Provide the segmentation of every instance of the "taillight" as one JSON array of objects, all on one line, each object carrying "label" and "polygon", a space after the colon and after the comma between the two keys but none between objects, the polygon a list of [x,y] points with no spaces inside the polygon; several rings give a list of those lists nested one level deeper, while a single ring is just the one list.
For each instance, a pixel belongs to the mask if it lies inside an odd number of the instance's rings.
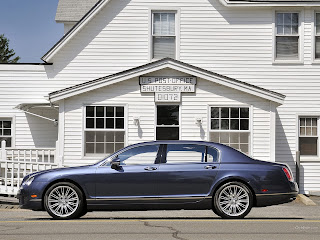
[{"label": "taillight", "polygon": [[292,182],[294,181],[293,178],[292,173],[291,175],[291,171],[290,171],[285,167],[282,168],[282,169],[284,172],[288,180]]}]

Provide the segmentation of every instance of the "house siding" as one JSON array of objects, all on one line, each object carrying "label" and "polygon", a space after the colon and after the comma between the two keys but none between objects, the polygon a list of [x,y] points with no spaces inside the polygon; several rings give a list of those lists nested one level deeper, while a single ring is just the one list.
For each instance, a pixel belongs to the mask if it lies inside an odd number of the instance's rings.
[{"label": "house siding", "polygon": [[[285,103],[277,108],[275,114],[275,152],[270,154],[270,148],[265,146],[265,141],[269,141],[270,104],[255,98],[259,107],[252,109],[256,119],[253,123],[253,157],[272,161],[272,154],[277,162],[287,163],[294,172],[297,147],[297,113],[304,114],[312,113],[320,115],[320,85],[319,81],[320,66],[312,62],[313,36],[312,23],[315,9],[301,7],[229,8],[220,4],[218,0],[176,0],[172,1],[162,0],[113,0],[52,58],[53,65],[32,73],[0,71],[6,87],[10,86],[12,91],[21,91],[21,85],[37,83],[35,88],[26,93],[13,93],[9,96],[4,94],[1,100],[2,112],[17,113],[17,146],[35,146],[28,130],[27,121],[22,113],[14,112],[11,107],[25,101],[32,101],[56,90],[149,63],[149,22],[150,9],[171,9],[180,11],[180,45],[180,61],[286,95]],[[122,91],[112,92],[113,87],[104,88],[108,97],[103,100],[91,95],[81,95],[86,102],[97,102],[104,101],[116,103],[129,103],[128,108],[129,122],[128,131],[129,136],[128,144],[140,141],[130,118],[138,112],[144,112],[142,119],[143,141],[154,140],[154,111],[154,100],[152,94],[140,96],[136,85],[129,80],[123,85]],[[302,60],[300,64],[274,64],[272,53],[274,49],[273,30],[274,14],[276,10],[286,10],[299,11],[301,15],[301,28]],[[207,104],[228,103],[235,99],[240,102],[249,101],[241,98],[242,94],[235,94],[232,89],[220,89],[224,93],[223,98],[212,96],[203,89],[200,82],[196,94],[198,99],[195,103],[193,97],[183,94],[181,108],[187,112],[182,116],[184,123],[181,132],[184,139],[199,139],[199,129],[187,130],[195,122],[190,112],[197,108],[203,119],[203,127],[207,128]],[[66,101],[65,163],[72,164],[82,156],[78,148],[82,143],[82,116],[75,97]],[[301,190],[320,190],[320,159],[316,161],[302,161]],[[142,100],[145,105],[143,109],[139,106]],[[207,138],[207,129],[203,135]],[[24,139],[25,134],[29,135]]]},{"label": "house siding", "polygon": [[[83,41],[87,41],[88,45],[75,55],[77,56],[57,74],[57,78],[67,82],[88,80],[93,77],[99,77],[117,72],[149,62],[149,17],[150,9],[179,9],[180,13],[180,57],[181,61],[281,93],[287,96],[284,104],[276,109],[276,131],[275,154],[276,161],[288,163],[295,175],[295,159],[297,148],[297,113],[311,112],[320,114],[319,106],[320,102],[319,92],[320,86],[318,79],[320,74],[320,65],[313,64],[312,57],[312,25],[314,9],[301,7],[237,8],[230,8],[222,6],[219,2],[214,0],[160,1],[132,0],[134,1],[122,1],[117,5],[114,0],[106,6],[87,27],[82,30],[73,42],[65,46],[66,50],[73,52],[77,45],[83,45]],[[299,11],[301,20],[300,40],[302,45],[302,59],[301,64],[273,64],[273,57],[274,45],[273,32],[274,12],[279,11]],[[302,162],[304,175],[301,185],[302,189],[319,189],[320,171],[307,169],[320,169],[320,158],[318,162]],[[260,143],[260,148],[256,147],[254,151],[263,153],[269,150],[264,148],[263,142],[260,138],[263,134],[263,126],[255,124],[255,128],[261,128],[261,133],[254,133],[254,140]],[[65,51],[60,53],[53,59],[56,63],[71,53]],[[95,39],[89,39],[91,34]],[[110,16],[106,20],[105,16]]]},{"label": "house siding", "polygon": [[[82,155],[84,144],[83,136],[84,120],[83,112],[86,105],[125,105],[128,113],[128,117],[126,121],[127,127],[127,144],[155,140],[155,106],[153,93],[140,93],[139,78],[134,78],[73,97],[69,98],[65,100],[65,135],[64,164],[69,165],[77,165],[85,163],[90,163],[97,160]],[[198,79],[196,87],[196,93],[182,93],[182,100],[180,106],[180,117],[181,121],[180,126],[180,140],[208,140],[208,106],[252,106],[252,127],[252,156],[264,160],[270,160],[270,146],[271,142],[270,135],[270,101],[219,85],[203,79]],[[133,124],[133,116],[140,116],[140,121],[139,127]],[[201,117],[203,121],[200,128],[195,122],[195,117]]]},{"label": "house siding", "polygon": [[[0,118],[13,118],[14,143],[13,147],[22,149],[41,148],[54,148],[57,140],[57,132],[56,128],[52,122],[38,117],[27,114],[15,108],[18,105],[22,103],[41,103],[45,102],[44,96],[48,95],[51,89],[59,87],[55,82],[47,78],[45,68],[48,66],[26,65],[0,65]],[[36,114],[44,115],[57,120],[58,116],[54,110],[33,110],[29,110]]]}]

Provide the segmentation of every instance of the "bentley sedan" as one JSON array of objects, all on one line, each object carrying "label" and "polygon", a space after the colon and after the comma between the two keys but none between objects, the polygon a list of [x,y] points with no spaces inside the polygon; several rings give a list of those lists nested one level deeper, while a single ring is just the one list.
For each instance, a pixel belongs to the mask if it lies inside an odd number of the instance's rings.
[{"label": "bentley sedan", "polygon": [[55,219],[69,219],[78,218],[90,211],[102,210],[113,211],[145,210],[212,209],[214,213],[224,218],[243,218],[249,213],[252,207],[260,207],[289,202],[295,199],[298,193],[298,188],[293,179],[290,168],[284,164],[255,160],[232,148],[218,143],[191,141],[156,141],[131,145],[116,152],[95,164],[88,166],[55,169],[32,173],[24,178],[18,194],[19,201],[22,208],[37,210],[45,210]]}]

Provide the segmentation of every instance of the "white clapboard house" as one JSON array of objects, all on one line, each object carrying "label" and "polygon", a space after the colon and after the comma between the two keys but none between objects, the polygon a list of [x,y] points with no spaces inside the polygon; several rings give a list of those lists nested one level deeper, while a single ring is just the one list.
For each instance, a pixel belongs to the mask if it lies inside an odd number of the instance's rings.
[{"label": "white clapboard house", "polygon": [[1,149],[0,194],[14,194],[22,177],[29,172],[63,166],[75,166],[93,163],[99,159],[125,146],[138,142],[169,139],[214,141],[229,145],[257,159],[287,163],[296,175],[296,161],[300,162],[299,181],[301,192],[320,191],[320,1],[276,0],[103,0],[60,0],[57,8],[56,21],[65,25],[65,34],[42,58],[43,64],[0,64],[0,131]]}]

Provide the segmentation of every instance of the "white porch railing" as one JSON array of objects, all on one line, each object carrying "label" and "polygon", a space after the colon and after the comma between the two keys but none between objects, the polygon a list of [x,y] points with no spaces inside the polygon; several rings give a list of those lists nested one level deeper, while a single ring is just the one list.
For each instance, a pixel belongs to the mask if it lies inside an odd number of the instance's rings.
[{"label": "white porch railing", "polygon": [[55,160],[56,155],[56,151],[54,148],[50,149],[6,149],[4,140],[1,144],[0,159],[0,194],[16,195],[22,180],[25,175],[38,171],[50,169],[58,167],[58,165]]}]

